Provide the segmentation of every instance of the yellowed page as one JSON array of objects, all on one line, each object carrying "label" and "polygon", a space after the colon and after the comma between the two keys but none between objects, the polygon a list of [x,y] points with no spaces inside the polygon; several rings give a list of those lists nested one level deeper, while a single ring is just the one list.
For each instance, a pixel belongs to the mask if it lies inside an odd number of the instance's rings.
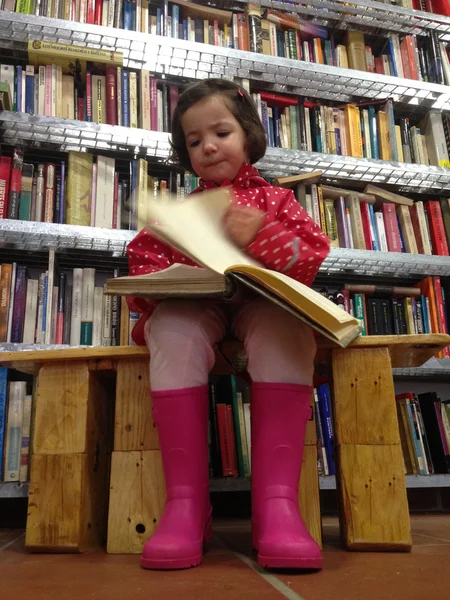
[{"label": "yellowed page", "polygon": [[254,266],[262,266],[235,245],[227,236],[222,225],[223,216],[231,200],[229,188],[222,188],[216,191],[196,194],[183,201],[178,201],[159,199],[153,199],[149,205],[148,213],[151,221],[147,227],[159,237],[165,240],[200,264],[218,273],[224,274],[233,264],[240,264]]}]

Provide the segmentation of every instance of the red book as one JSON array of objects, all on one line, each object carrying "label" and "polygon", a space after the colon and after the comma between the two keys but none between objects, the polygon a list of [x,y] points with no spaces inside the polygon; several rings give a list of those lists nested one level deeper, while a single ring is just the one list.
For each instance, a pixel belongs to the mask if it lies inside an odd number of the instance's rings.
[{"label": "red book", "polygon": [[373,250],[372,237],[370,223],[370,216],[368,204],[366,201],[362,201],[360,204],[361,215],[363,227],[366,249]]},{"label": "red book", "polygon": [[87,122],[92,122],[92,77],[89,68],[86,72],[86,84],[85,99],[86,115],[85,120],[83,113],[78,113],[82,117],[78,120],[84,120],[89,121]]},{"label": "red book", "polygon": [[374,59],[375,67],[375,71],[376,73],[384,75],[384,71],[383,62],[382,58],[378,57],[375,57]]},{"label": "red book", "polygon": [[9,185],[11,168],[11,158],[3,156],[0,159],[0,218],[7,218],[8,216]]},{"label": "red book", "polygon": [[[269,106],[276,104],[281,108],[284,108],[290,106],[295,106],[299,103],[297,98],[289,97],[262,91],[260,94],[261,100],[267,102]],[[316,104],[312,103],[313,107]],[[306,107],[306,101],[305,104]]]},{"label": "red book", "polygon": [[238,33],[238,42],[239,50],[248,51],[250,50],[249,32],[248,27],[247,20],[247,16],[243,13],[237,13]]},{"label": "red book", "polygon": [[86,17],[86,23],[91,24],[95,24],[95,8],[96,0],[87,0]]},{"label": "red book", "polygon": [[150,125],[152,131],[158,131],[158,117],[157,94],[157,81],[154,77],[150,77]]},{"label": "red book", "polygon": [[[436,301],[438,322],[439,326],[439,331],[442,333],[448,333],[447,328],[443,295],[440,277],[433,277],[433,281]],[[448,346],[443,349],[442,353],[444,357],[448,358],[450,355],[449,347]]]},{"label": "red book", "polygon": [[424,206],[428,220],[432,245],[433,254],[440,256],[449,256],[449,252],[442,215],[440,204],[438,200],[429,200]]},{"label": "red book", "polygon": [[9,192],[8,218],[13,219],[18,219],[19,215],[19,203],[21,187],[23,160],[23,150],[19,148],[15,148],[13,154],[12,168],[10,177]]},{"label": "red book", "polygon": [[238,472],[233,473],[232,462],[232,455],[231,442],[229,432],[228,416],[227,405],[223,403],[216,403],[217,420],[217,424],[221,456],[223,476],[232,476]]},{"label": "red book", "polygon": [[102,10],[103,0],[95,0],[95,9],[94,20],[94,24],[98,25],[102,25]]},{"label": "red book", "polygon": [[107,123],[111,125],[117,125],[117,100],[116,96],[117,76],[117,67],[108,66],[106,69],[106,113]]},{"label": "red book", "polygon": [[382,211],[384,220],[388,250],[391,252],[401,252],[401,241],[397,218],[396,212],[394,204],[385,202],[382,206]]},{"label": "red book", "polygon": [[78,120],[83,121],[85,120],[85,102],[84,98],[80,97],[79,96],[77,100],[78,116]]},{"label": "red book", "polygon": [[[450,17],[450,5],[448,0],[425,0],[425,4],[428,12],[440,14]],[[430,11],[429,8],[429,4],[430,6]]]}]

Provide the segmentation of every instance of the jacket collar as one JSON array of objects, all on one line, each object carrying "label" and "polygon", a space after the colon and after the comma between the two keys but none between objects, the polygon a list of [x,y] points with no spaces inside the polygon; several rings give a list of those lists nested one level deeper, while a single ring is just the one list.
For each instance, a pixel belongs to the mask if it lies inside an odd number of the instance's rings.
[{"label": "jacket collar", "polygon": [[234,181],[226,180],[219,185],[212,181],[206,181],[201,178],[198,191],[213,189],[223,187],[233,186],[235,188],[239,188],[243,189],[253,187],[269,186],[270,184],[263,179],[256,168],[249,164],[243,163]]}]

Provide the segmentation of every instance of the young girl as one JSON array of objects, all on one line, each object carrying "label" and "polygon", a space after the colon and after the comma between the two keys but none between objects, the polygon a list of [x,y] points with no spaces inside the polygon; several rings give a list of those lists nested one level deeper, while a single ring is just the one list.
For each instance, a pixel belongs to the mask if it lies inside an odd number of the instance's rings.
[{"label": "young girl", "polygon": [[[258,563],[264,567],[319,569],[322,563],[320,549],[306,529],[299,512],[298,493],[306,425],[311,415],[310,403],[316,346],[312,331],[296,317],[261,297],[251,297],[237,304],[214,301],[165,300],[158,303],[140,298],[128,298],[129,309],[144,314],[132,332],[136,344],[147,344],[150,352],[150,377],[154,419],[157,427],[165,476],[167,497],[164,512],[155,532],[145,544],[141,566],[153,569],[176,569],[199,565],[202,559],[202,544],[211,538],[211,511],[208,486],[208,374],[214,364],[216,346],[230,326],[232,333],[244,343],[248,359],[248,372],[252,381],[251,439],[252,449],[252,514],[253,544],[258,553]],[[279,271],[310,286],[320,265],[329,252],[329,241],[298,203],[290,190],[272,186],[263,179],[252,165],[264,156],[266,145],[265,133],[252,100],[242,88],[227,80],[212,79],[190,85],[180,96],[173,118],[172,153],[181,166],[201,177],[200,186],[194,193],[223,186],[233,186],[234,201],[225,215],[223,226],[231,240],[267,268]],[[139,275],[164,269],[174,263],[195,264],[188,258],[152,237],[148,230],[142,230],[127,248],[131,275]]]}]

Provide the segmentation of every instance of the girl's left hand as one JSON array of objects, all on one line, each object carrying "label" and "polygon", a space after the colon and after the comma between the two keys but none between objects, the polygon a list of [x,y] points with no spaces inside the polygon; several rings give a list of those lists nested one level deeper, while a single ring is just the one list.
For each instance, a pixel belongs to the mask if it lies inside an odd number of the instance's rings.
[{"label": "girl's left hand", "polygon": [[245,248],[254,241],[264,222],[265,214],[263,211],[252,207],[246,207],[231,203],[223,217],[223,225],[225,230],[234,243],[241,248]]}]

